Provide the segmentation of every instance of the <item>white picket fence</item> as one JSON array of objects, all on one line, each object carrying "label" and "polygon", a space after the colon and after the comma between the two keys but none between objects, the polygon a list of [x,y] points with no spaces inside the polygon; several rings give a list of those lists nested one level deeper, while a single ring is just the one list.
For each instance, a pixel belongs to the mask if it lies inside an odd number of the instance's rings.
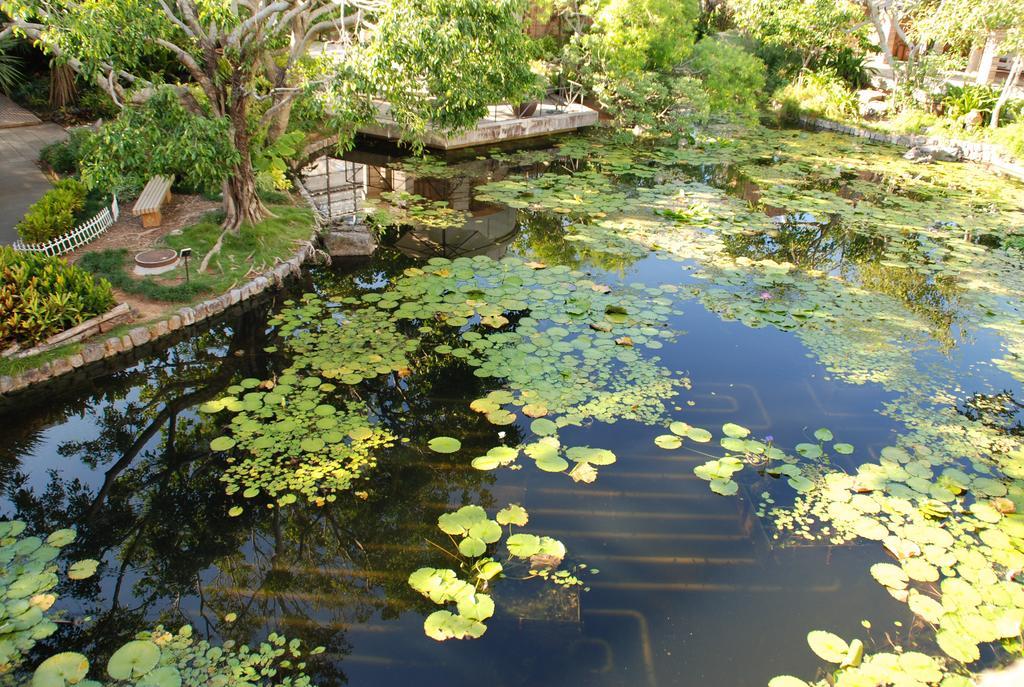
[{"label": "white picket fence", "polygon": [[116,222],[119,216],[119,205],[115,194],[110,206],[105,208],[90,220],[69,232],[44,243],[36,244],[27,244],[17,240],[13,244],[14,249],[23,252],[29,252],[42,253],[49,256],[60,256],[68,253],[90,242],[103,233]]}]

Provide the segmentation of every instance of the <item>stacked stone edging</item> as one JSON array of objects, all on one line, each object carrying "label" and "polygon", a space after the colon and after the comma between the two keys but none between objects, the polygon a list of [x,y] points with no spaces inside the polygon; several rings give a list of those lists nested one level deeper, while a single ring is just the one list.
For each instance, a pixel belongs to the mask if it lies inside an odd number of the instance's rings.
[{"label": "stacked stone edging", "polygon": [[836,132],[908,148],[925,145],[946,147],[955,146],[961,149],[965,159],[988,165],[1009,176],[1024,181],[1024,164],[1011,156],[999,145],[983,142],[941,138],[922,135],[888,134],[820,118],[800,116],[800,124],[811,128]]},{"label": "stacked stone edging", "polygon": [[193,306],[184,307],[166,319],[144,326],[135,327],[122,336],[109,338],[104,341],[87,344],[77,353],[50,361],[16,376],[0,376],[0,396],[14,393],[35,384],[50,380],[90,364],[125,353],[159,339],[181,329],[214,317],[231,307],[255,296],[272,287],[279,289],[289,277],[299,275],[303,265],[314,253],[315,235],[290,259],[281,263],[244,284],[214,298],[209,299]]}]

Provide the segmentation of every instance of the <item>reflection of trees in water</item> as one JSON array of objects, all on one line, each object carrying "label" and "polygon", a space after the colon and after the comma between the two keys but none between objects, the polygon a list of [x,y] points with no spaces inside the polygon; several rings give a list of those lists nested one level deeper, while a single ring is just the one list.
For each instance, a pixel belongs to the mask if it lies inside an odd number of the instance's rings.
[{"label": "reflection of trees in water", "polygon": [[[577,241],[566,240],[566,233],[573,220],[564,216],[549,212],[533,212],[524,210],[519,212],[519,221],[522,229],[512,246],[518,254],[532,257],[551,265],[565,265],[575,269],[595,268],[615,274],[622,274],[642,257],[635,255],[618,255],[601,249],[600,242],[593,244]],[[628,242],[628,238],[623,238],[623,242]]]},{"label": "reflection of trees in water", "polygon": [[[73,616],[93,616],[90,624],[65,626],[37,649],[38,658],[58,650],[80,650],[101,662],[122,642],[158,622],[174,627],[190,622],[202,633],[251,643],[276,630],[340,656],[351,651],[344,627],[375,617],[392,618],[408,610],[431,612],[432,604],[405,584],[410,571],[422,566],[445,566],[451,562],[424,540],[436,536],[436,517],[452,500],[495,507],[484,487],[493,477],[469,468],[468,461],[420,449],[423,439],[457,429],[467,450],[460,455],[480,455],[498,443],[496,428],[468,407],[467,401],[502,385],[499,380],[476,378],[470,365],[433,351],[440,344],[456,344],[461,330],[447,327],[425,339],[406,373],[393,373],[353,387],[342,385],[337,394],[358,394],[381,424],[416,440],[379,455],[379,464],[358,487],[365,499],[347,493],[322,508],[300,502],[283,509],[247,508],[240,518],[225,515],[240,499],[225,494],[223,456],[211,454],[208,447],[225,417],[195,413],[195,406],[224,394],[227,387],[245,377],[267,378],[288,363],[259,352],[267,345],[265,311],[242,318],[234,328],[219,327],[179,344],[162,360],[147,361],[124,377],[116,392],[78,399],[70,404],[93,409],[96,437],[61,444],[60,454],[100,472],[96,485],[54,472],[43,489],[34,489],[20,472],[7,491],[12,507],[7,515],[24,519],[38,532],[76,525],[80,537],[67,549],[70,559],[91,557],[107,561],[100,576],[80,582],[63,581],[62,596],[76,606]],[[394,255],[393,263],[358,266],[342,283],[378,284],[406,259]],[[315,678],[329,685],[346,680],[337,665],[325,660],[311,668]],[[519,442],[518,429],[505,426],[509,444]],[[233,624],[221,620],[232,611],[239,616]],[[408,322],[410,337],[418,325]]]},{"label": "reflection of trees in water", "polygon": [[954,277],[936,279],[911,267],[892,267],[878,263],[869,263],[858,266],[862,285],[867,289],[890,296],[900,302],[910,311],[926,320],[930,325],[929,334],[938,342],[940,350],[944,352],[951,350],[957,345],[957,340],[968,336],[959,302],[960,290]]},{"label": "reflection of trees in water", "polygon": [[[95,421],[96,438],[62,443],[57,452],[94,470],[103,469],[102,482],[95,488],[79,478],[53,472],[41,493],[29,486],[28,475],[22,472],[6,491],[12,510],[4,515],[26,521],[38,533],[74,525],[80,536],[66,550],[70,558],[109,558],[105,576],[77,582],[63,581],[60,594],[79,603],[75,616],[90,615],[95,620],[83,626],[61,625],[59,632],[36,651],[40,654],[75,647],[101,658],[156,620],[176,626],[189,620],[170,599],[181,599],[195,588],[196,573],[218,556],[236,549],[241,538],[230,530],[213,526],[228,508],[217,468],[207,448],[212,426],[192,411],[195,405],[220,395],[235,377],[263,373],[268,367],[260,339],[266,327],[267,310],[263,307],[188,339],[166,351],[165,359],[154,357],[126,371],[111,375],[101,393],[69,399],[44,415],[63,418],[77,412]],[[146,612],[157,598],[163,600],[166,611],[158,615]],[[121,602],[125,592],[131,593],[130,602]]]},{"label": "reflection of trees in water", "polygon": [[957,412],[972,421],[980,422],[986,426],[1004,432],[1009,435],[1020,436],[1024,435],[1024,422],[1021,418],[1021,413],[1024,408],[1024,404],[1017,400],[1010,390],[1004,390],[992,394],[975,393],[958,405]]},{"label": "reflection of trees in water", "polygon": [[[791,263],[804,270],[813,269],[836,274],[871,291],[892,297],[912,312],[930,322],[929,333],[939,344],[941,350],[947,351],[955,347],[957,337],[967,336],[963,326],[955,334],[952,329],[962,320],[958,300],[960,291],[954,278],[934,278],[924,269],[935,262],[911,236],[897,242],[845,228],[837,220],[827,223],[805,222],[788,218],[773,234],[757,233],[722,236],[729,255],[757,260],[767,259]],[[897,244],[907,253],[914,256],[907,266],[884,264]]]},{"label": "reflection of trees in water", "polygon": [[881,259],[885,248],[885,240],[841,227],[837,222],[824,223],[812,221],[803,221],[799,216],[789,216],[778,223],[776,230],[770,234],[759,232],[744,234],[726,235],[722,237],[728,254],[734,257],[747,257],[755,260],[772,259],[778,262],[789,262],[804,270],[813,269],[847,275],[860,264]]}]

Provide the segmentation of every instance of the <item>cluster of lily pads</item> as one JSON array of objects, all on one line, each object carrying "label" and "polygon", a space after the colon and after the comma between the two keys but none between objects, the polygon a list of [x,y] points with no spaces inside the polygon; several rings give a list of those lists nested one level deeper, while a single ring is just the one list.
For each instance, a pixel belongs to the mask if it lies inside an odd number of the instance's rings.
[{"label": "cluster of lily pads", "polygon": [[[978,645],[1019,636],[1024,506],[1019,479],[1024,476],[1024,451],[1016,439],[955,412],[957,371],[921,367],[929,352],[956,345],[949,332],[959,318],[1000,334],[1006,353],[993,364],[1024,382],[1023,282],[1016,255],[973,242],[981,234],[1004,238],[1024,225],[1020,187],[973,166],[938,164],[923,169],[901,159],[892,149],[826,135],[758,130],[682,148],[646,150],[579,138],[560,152],[579,159],[595,158],[587,173],[573,174],[570,164],[535,183],[501,182],[482,189],[485,199],[586,218],[573,229],[582,235],[593,226],[591,245],[605,241],[610,252],[623,240],[681,261],[695,283],[688,293],[725,318],[794,332],[835,376],[851,383],[873,382],[900,394],[883,412],[907,424],[911,435],[883,451],[879,464],[863,464],[854,476],[830,467],[822,443],[831,442],[831,431],[819,430],[818,443],[796,447],[800,457],[814,462],[810,471],[775,455],[779,462],[767,473],[781,475],[800,494],[795,505],[779,507],[766,489],[759,509],[781,532],[838,543],[859,537],[881,542],[899,564],[878,568],[893,595],[909,602],[922,620],[938,627],[937,642],[950,658],[970,664],[979,657]],[[778,245],[790,224],[794,235],[828,240],[826,224],[842,226],[850,238],[875,252],[848,262],[834,245],[810,266],[747,250],[746,246]],[[732,477],[751,457],[779,449],[747,445],[747,434],[726,435],[728,454],[697,468],[719,494],[738,491]],[[671,170],[709,164],[730,165],[754,193],[752,198],[736,198]],[[634,165],[642,176],[652,164],[663,182],[607,201],[597,198],[623,169]],[[656,440],[659,446],[677,448],[688,430],[679,424]],[[848,456],[854,447],[832,442],[831,452]],[[602,157],[610,160],[602,180]],[[946,315],[952,301],[957,315]]]},{"label": "cluster of lily pads", "polygon": [[[57,561],[61,548],[74,541],[76,534],[74,530],[64,529],[53,532],[44,539],[37,536],[23,536],[26,529],[24,521],[0,521],[0,617],[0,676],[13,670],[37,642],[51,636],[57,629],[57,624],[47,616],[58,597],[52,592],[59,582]],[[64,573],[69,579],[80,580],[92,577],[100,563],[90,558],[72,563]]]},{"label": "cluster of lily pads", "polygon": [[[76,531],[69,529],[56,530],[45,538],[24,535],[26,527],[23,521],[2,521],[0,525],[0,590],[3,620],[0,630],[0,684],[30,684],[34,687],[101,687],[176,687],[205,684],[238,687],[259,683],[271,687],[307,687],[310,682],[299,641],[272,634],[257,650],[227,642],[222,646],[211,646],[208,642],[195,640],[188,625],[173,633],[158,627],[117,648],[106,663],[103,682],[89,678],[91,665],[87,657],[77,652],[60,652],[45,659],[33,670],[25,664],[25,658],[38,642],[52,635],[57,629],[57,622],[66,622],[54,607],[59,597],[53,591],[59,581],[58,559],[62,548],[75,541]],[[64,573],[70,580],[82,580],[93,576],[99,564],[96,560],[84,559],[69,565]]]},{"label": "cluster of lily pads", "polygon": [[489,458],[475,462],[477,468],[512,463],[521,449],[544,471],[566,470],[566,457],[577,464],[571,475],[579,481],[594,481],[594,466],[611,464],[616,458],[609,451],[587,447],[570,447],[563,455],[555,430],[593,420],[612,422],[621,419],[653,422],[664,416],[675,392],[690,385],[687,379],[660,366],[658,356],[642,353],[658,350],[674,336],[667,319],[678,312],[673,308],[676,287],[649,288],[635,283],[614,288],[594,282],[581,272],[510,258],[497,261],[481,258],[432,259],[421,268],[410,268],[383,290],[331,300],[311,294],[285,308],[274,320],[292,365],[276,379],[248,379],[229,389],[229,395],[203,405],[202,411],[234,413],[227,434],[212,441],[211,449],[228,453],[229,466],[223,477],[229,492],[252,498],[262,494],[285,506],[300,496],[319,504],[333,499],[374,464],[377,450],[390,446],[398,438],[370,423],[366,405],[345,390],[384,374],[414,375],[413,357],[431,337],[453,342],[433,345],[432,352],[473,366],[475,376],[501,378],[508,387],[469,404],[497,426],[512,424],[524,415],[542,441],[509,449],[497,446]]},{"label": "cluster of lily pads", "polygon": [[[483,507],[474,505],[464,506],[453,512],[443,514],[438,519],[438,528],[449,537],[457,550],[448,554],[460,561],[460,570],[423,567],[409,575],[408,584],[435,603],[449,608],[431,613],[424,621],[424,630],[427,636],[438,641],[481,637],[486,631],[485,621],[494,614],[495,606],[492,596],[486,592],[495,581],[520,565],[529,564],[528,576],[552,581],[562,587],[582,586],[582,582],[571,571],[558,569],[566,554],[565,546],[556,539],[524,532],[512,533],[513,528],[526,526],[530,517],[521,505],[511,504],[497,512],[492,520]],[[508,556],[502,561],[493,556],[503,537]],[[456,611],[449,610],[453,603]],[[508,526],[508,537],[504,530]]]},{"label": "cluster of lily pads", "polygon": [[[280,406],[265,403],[280,378],[218,402],[237,414],[228,439],[217,446],[250,454],[265,433],[252,423],[266,418],[272,427],[300,414],[307,426],[334,419],[344,447],[316,467],[319,451],[303,451],[300,438],[288,435],[277,455],[246,465],[244,456],[230,469],[239,488],[259,486],[278,499],[299,467],[314,466],[291,489],[322,499],[322,489],[344,489],[361,467],[372,465],[374,445],[348,463],[351,447],[371,426],[368,411],[353,398],[339,403],[326,398],[382,375],[416,376],[416,357],[425,351],[468,365],[476,376],[500,381],[505,387],[473,401],[470,407],[498,428],[520,422],[534,437],[516,446],[496,446],[472,460],[476,469],[517,468],[523,455],[543,471],[563,472],[584,483],[617,458],[604,448],[562,447],[561,428],[626,419],[669,429],[654,441],[664,449],[711,442],[712,433],[669,418],[673,398],[690,383],[683,375],[664,368],[654,352],[677,337],[669,321],[683,299],[693,298],[724,319],[792,332],[835,378],[853,384],[876,383],[896,396],[882,411],[909,428],[904,437],[850,474],[832,458],[856,451],[823,428],[789,454],[734,423],[723,426],[719,444],[725,452],[695,469],[717,494],[738,494],[737,472],[753,464],[768,478],[757,509],[783,544],[816,539],[838,544],[858,538],[880,543],[875,577],[935,632],[946,661],[907,653],[864,656],[862,648],[829,638],[828,662],[839,664],[841,685],[958,682],[960,666],[978,659],[980,645],[1019,636],[1024,605],[1018,571],[1024,568],[1024,448],[1014,436],[956,413],[959,371],[936,365],[931,354],[957,346],[956,324],[969,321],[1002,337],[1003,353],[992,365],[1024,382],[1024,280],[1015,255],[974,242],[979,235],[1008,236],[1023,224],[1019,187],[970,166],[914,166],[889,148],[822,134],[756,129],[702,140],[690,147],[654,148],[614,143],[596,137],[571,139],[552,151],[532,151],[514,162],[546,169],[530,178],[508,177],[479,188],[477,198],[534,213],[562,215],[566,239],[594,253],[679,261],[684,285],[604,284],[579,269],[516,258],[433,259],[364,294],[307,296],[277,317],[282,346],[294,356],[284,382],[297,396]],[[419,570],[409,582],[440,604],[456,604],[428,618],[427,633],[438,639],[479,635],[489,614],[482,566],[462,581],[455,571]],[[457,535],[461,556],[479,556],[498,541],[486,515],[475,511]],[[709,163],[730,168],[729,190],[710,184]],[[428,447],[447,454],[462,448],[456,437],[435,437]],[[796,491],[796,502],[775,503],[776,483]],[[418,171],[446,179],[445,165],[432,159]],[[351,473],[332,484],[336,465]],[[259,481],[266,470],[282,470],[269,481]],[[804,683],[784,676],[775,687]]]},{"label": "cluster of lily pads", "polygon": [[[831,678],[813,682],[813,687],[826,687],[833,684],[839,687],[875,687],[881,685],[940,685],[944,687],[970,687],[974,683],[966,676],[948,673],[940,661],[926,654],[916,651],[865,653],[864,643],[859,639],[854,639],[849,642],[830,632],[816,630],[807,634],[807,642],[813,652],[820,658],[833,666]],[[769,683],[769,687],[812,687],[810,682],[788,675],[774,677]]]},{"label": "cluster of lily pads", "polygon": [[447,201],[430,200],[420,195],[403,191],[387,191],[380,194],[381,203],[371,199],[365,202],[364,209],[377,226],[410,225],[430,229],[448,229],[462,227],[468,219],[468,213],[452,208]]},{"label": "cluster of lily pads", "polygon": [[[335,500],[337,492],[350,490],[354,480],[375,464],[375,450],[393,445],[395,438],[392,434],[368,423],[366,405],[355,400],[329,404],[324,396],[336,387],[316,377],[286,374],[273,381],[243,380],[239,386],[249,390],[240,398],[229,396],[203,404],[203,412],[235,411],[230,423],[231,434],[218,437],[211,442],[211,450],[232,453],[227,459],[229,465],[222,476],[228,494],[241,493],[247,500],[262,495],[282,506],[295,502],[299,495],[320,505]],[[235,517],[243,512],[242,506],[233,506],[229,514]]]}]

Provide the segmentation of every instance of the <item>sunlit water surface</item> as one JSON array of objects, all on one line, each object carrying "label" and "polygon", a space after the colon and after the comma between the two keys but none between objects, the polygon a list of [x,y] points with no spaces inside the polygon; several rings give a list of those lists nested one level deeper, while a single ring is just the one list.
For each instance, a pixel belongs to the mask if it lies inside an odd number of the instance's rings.
[{"label": "sunlit water surface", "polygon": [[[718,496],[692,470],[716,451],[722,423],[735,422],[779,446],[794,447],[825,426],[858,451],[834,458],[840,470],[871,460],[904,429],[881,410],[899,394],[878,383],[851,384],[830,373],[796,333],[767,326],[754,328],[709,309],[692,260],[679,262],[652,251],[626,257],[586,251],[562,238],[560,214],[476,203],[467,211],[490,220],[475,236],[396,230],[373,260],[313,269],[288,292],[253,304],[125,363],[119,370],[96,369],[25,395],[2,409],[2,516],[23,519],[37,532],[75,525],[80,538],[66,550],[72,559],[92,557],[104,562],[94,579],[60,584],[61,606],[91,622],[65,627],[34,651],[39,658],[59,647],[99,657],[153,624],[191,624],[204,637],[255,642],[273,630],[328,649],[309,668],[321,685],[589,685],[755,687],[782,673],[812,677],[821,665],[803,641],[808,630],[820,628],[869,640],[869,646],[919,645],[934,653],[932,641],[905,605],[896,601],[867,573],[871,564],[886,559],[877,542],[861,540],[837,546],[795,538],[777,539],[756,512],[759,495],[779,480],[749,468],[741,474],[737,497]],[[495,427],[467,404],[501,386],[450,354],[424,356],[401,375],[387,374],[353,387],[369,402],[376,422],[411,440],[380,452],[378,465],[349,492],[322,506],[301,499],[283,509],[249,505],[239,518],[226,513],[245,499],[224,493],[224,454],[211,453],[208,442],[222,434],[226,418],[195,410],[244,378],[269,379],[289,365],[288,353],[264,348],[278,343],[271,319],[286,298],[314,290],[328,298],[386,289],[393,278],[436,252],[520,258],[573,266],[600,284],[682,285],[669,326],[679,335],[657,351],[662,366],[692,383],[666,402],[671,418],[714,431],[714,443],[664,451],[653,442],[666,429],[629,420],[562,428],[562,444],[610,448],[618,458],[590,485],[525,465],[519,470],[476,471],[469,461],[494,446],[529,439],[529,418]],[[537,580],[500,580],[493,586],[497,609],[482,639],[438,643],[423,634],[423,619],[438,607],[409,587],[406,578],[419,566],[448,567],[452,560],[430,542],[452,546],[435,526],[438,515],[472,502],[493,510],[518,502],[530,512],[529,530],[561,539],[586,588],[561,589]],[[916,344],[918,367],[957,381],[959,396],[1008,390],[1019,396],[1020,384],[989,362],[1002,354],[1000,336],[959,317],[956,300],[940,296],[918,302],[937,325]],[[772,257],[848,276],[880,256],[876,239],[796,217],[775,238],[756,237],[731,245],[734,256]],[[464,449],[448,456],[428,450],[425,443],[438,434],[460,437]],[[689,172],[748,196],[719,166]],[[452,198],[451,179],[437,181],[441,200]],[[427,190],[410,182],[404,188],[431,198]],[[386,164],[371,169],[383,179],[390,171]]]}]

